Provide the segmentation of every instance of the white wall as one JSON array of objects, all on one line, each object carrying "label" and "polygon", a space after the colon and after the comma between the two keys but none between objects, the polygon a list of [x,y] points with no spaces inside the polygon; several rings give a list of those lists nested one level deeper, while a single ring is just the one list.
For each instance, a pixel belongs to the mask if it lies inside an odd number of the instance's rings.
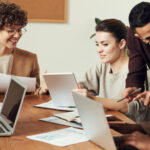
[{"label": "white wall", "polygon": [[77,79],[79,79],[85,70],[90,66],[96,63],[99,59],[96,52],[95,39],[91,39],[89,38],[94,32],[95,25],[94,18],[97,17],[101,19],[112,18],[116,18],[121,20],[128,25],[128,15],[130,11],[133,6],[142,0],[68,0],[68,23],[29,23],[27,26],[27,32],[21,39],[18,44],[18,47],[28,50],[37,54],[40,66],[41,74],[46,67],[49,72],[75,72]]}]

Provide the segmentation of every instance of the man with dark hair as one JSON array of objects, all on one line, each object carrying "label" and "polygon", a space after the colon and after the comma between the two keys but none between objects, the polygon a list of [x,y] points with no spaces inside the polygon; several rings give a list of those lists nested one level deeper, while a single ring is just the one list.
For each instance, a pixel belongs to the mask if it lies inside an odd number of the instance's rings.
[{"label": "man with dark hair", "polygon": [[[122,93],[122,97],[124,98],[128,98],[129,101],[133,100],[137,100],[139,99],[144,102],[144,105],[150,105],[150,91],[146,91],[141,93],[139,93],[136,95],[130,96],[129,94],[139,87],[144,89],[144,81],[146,80],[147,68],[148,66],[150,69],[150,3],[148,2],[142,2],[133,7],[129,15],[129,20],[130,26],[127,37],[127,45],[130,50],[129,67],[129,72],[126,81],[126,88]],[[123,138],[124,144],[127,145],[131,145],[141,150],[150,150],[150,137],[141,133],[137,132],[135,132],[131,134],[124,137]],[[146,133],[150,134],[150,122],[146,122],[140,124],[146,132]],[[137,126],[136,123],[135,126]]]},{"label": "man with dark hair", "polygon": [[149,105],[150,103],[150,91],[147,91],[140,93],[133,97],[130,97],[129,94],[136,89],[140,87],[144,89],[144,81],[146,80],[147,66],[150,68],[150,3],[148,2],[142,2],[133,7],[129,15],[129,19],[130,27],[128,32],[127,41],[127,45],[130,50],[129,69],[129,71],[126,82],[126,88],[122,93],[122,97],[127,98],[130,100],[128,101],[140,99],[141,100],[144,102],[144,105]]}]

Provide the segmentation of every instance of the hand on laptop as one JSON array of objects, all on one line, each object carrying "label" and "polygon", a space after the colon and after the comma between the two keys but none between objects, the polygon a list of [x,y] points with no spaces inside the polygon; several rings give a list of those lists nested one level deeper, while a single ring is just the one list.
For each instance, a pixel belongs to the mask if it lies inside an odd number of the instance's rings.
[{"label": "hand on laptop", "polygon": [[78,84],[78,88],[77,89],[73,89],[72,91],[77,93],[86,97],[88,97],[88,90],[83,88],[82,88],[81,84]]},{"label": "hand on laptop", "polygon": [[[48,87],[47,89],[46,83],[43,77],[42,77],[41,90],[40,88],[39,94],[46,94],[48,91]],[[47,73],[47,72],[46,68],[43,73]]]},{"label": "hand on laptop", "polygon": [[141,150],[150,150],[150,137],[148,137],[148,136],[138,132],[135,132],[133,133],[122,137],[122,144],[125,145],[130,145],[135,147]]},{"label": "hand on laptop", "polygon": [[145,130],[142,128],[140,124],[135,124],[121,123],[109,123],[110,128],[111,128],[121,133],[122,134],[129,134],[133,132],[138,131],[142,133],[146,134]]}]

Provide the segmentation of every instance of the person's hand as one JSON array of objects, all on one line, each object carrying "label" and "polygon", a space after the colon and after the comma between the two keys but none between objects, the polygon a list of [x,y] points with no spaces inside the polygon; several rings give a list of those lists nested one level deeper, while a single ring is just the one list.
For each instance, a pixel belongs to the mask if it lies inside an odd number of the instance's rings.
[{"label": "person's hand", "polygon": [[[39,94],[43,94],[47,93],[48,89],[45,81],[43,77],[42,77],[41,90],[40,88]],[[47,73],[47,72],[46,68],[43,73]]]},{"label": "person's hand", "polygon": [[150,91],[146,91],[144,92],[139,94],[134,98],[132,99],[135,100],[141,100],[144,104],[146,106],[150,105]]},{"label": "person's hand", "polygon": [[130,145],[135,147],[139,149],[140,150],[150,150],[150,137],[148,137],[148,136],[138,132],[135,132],[133,133],[122,137],[122,144],[125,145]]},{"label": "person's hand", "polygon": [[72,91],[77,93],[86,97],[88,96],[88,90],[83,88],[82,87],[79,83],[78,86],[78,88],[72,90]]},{"label": "person's hand", "polygon": [[129,96],[129,94],[133,92],[133,91],[137,89],[137,87],[130,87],[126,88],[122,91],[121,96],[123,98],[129,99],[128,100],[128,101],[132,101],[135,95]]}]

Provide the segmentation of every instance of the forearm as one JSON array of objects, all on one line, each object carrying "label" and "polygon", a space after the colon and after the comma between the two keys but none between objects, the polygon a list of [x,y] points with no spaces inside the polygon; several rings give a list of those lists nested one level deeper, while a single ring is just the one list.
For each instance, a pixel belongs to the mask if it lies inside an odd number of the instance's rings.
[{"label": "forearm", "polygon": [[92,99],[97,101],[101,103],[105,109],[114,110],[120,111],[126,113],[128,112],[128,102],[126,100],[119,102],[115,101],[117,100],[111,99],[103,98],[92,96],[91,95],[88,97],[92,98]]}]

